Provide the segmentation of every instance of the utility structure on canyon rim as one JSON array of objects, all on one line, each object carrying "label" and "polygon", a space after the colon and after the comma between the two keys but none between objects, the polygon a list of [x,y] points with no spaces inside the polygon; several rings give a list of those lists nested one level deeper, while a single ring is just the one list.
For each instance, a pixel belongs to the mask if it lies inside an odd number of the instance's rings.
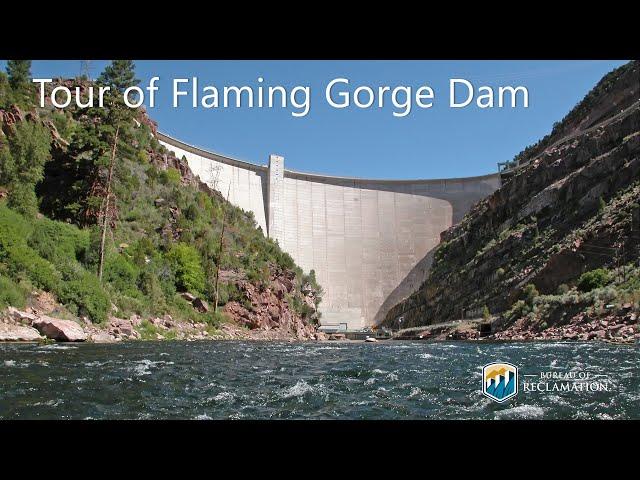
[{"label": "utility structure on canyon rim", "polygon": [[495,191],[500,185],[500,174],[463,178],[418,180],[385,180],[338,177],[298,172],[285,169],[283,156],[270,155],[268,165],[258,165],[210,152],[159,133],[159,141],[179,158],[185,156],[193,172],[213,188],[221,192],[229,191],[229,201],[254,215],[257,224],[265,234],[274,239],[306,271],[315,270],[318,281],[325,291],[320,307],[322,326],[356,330],[374,325],[383,319],[388,309],[417,289],[425,278],[432,259],[432,251],[440,242],[440,234],[461,219],[473,204]]}]

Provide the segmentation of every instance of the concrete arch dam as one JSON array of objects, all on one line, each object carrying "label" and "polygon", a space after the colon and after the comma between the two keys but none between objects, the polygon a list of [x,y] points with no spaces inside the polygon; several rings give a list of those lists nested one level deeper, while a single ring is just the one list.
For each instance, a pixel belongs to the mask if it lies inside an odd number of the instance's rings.
[{"label": "concrete arch dam", "polygon": [[431,253],[440,241],[440,234],[461,219],[473,204],[495,191],[500,185],[499,174],[464,178],[429,180],[375,180],[326,176],[285,170],[283,157],[271,155],[268,165],[257,165],[227,157],[192,146],[158,132],[159,141],[179,158],[185,156],[192,171],[211,187],[228,196],[232,203],[254,214],[256,221],[266,235],[277,240],[280,246],[306,271],[313,269],[325,292],[320,308],[322,313],[321,324],[326,326],[346,324],[348,329],[358,329],[375,324],[383,319],[388,309],[417,289],[426,277],[431,261]]}]

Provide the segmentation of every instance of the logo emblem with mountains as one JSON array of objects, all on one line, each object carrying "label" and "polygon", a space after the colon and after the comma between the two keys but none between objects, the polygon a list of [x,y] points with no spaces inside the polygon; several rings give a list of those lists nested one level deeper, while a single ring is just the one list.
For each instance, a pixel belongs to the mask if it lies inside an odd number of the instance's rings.
[{"label": "logo emblem with mountains", "polygon": [[497,402],[503,402],[515,396],[518,391],[518,367],[512,364],[504,362],[496,362],[488,364],[483,367],[483,382],[482,393],[486,396]]}]

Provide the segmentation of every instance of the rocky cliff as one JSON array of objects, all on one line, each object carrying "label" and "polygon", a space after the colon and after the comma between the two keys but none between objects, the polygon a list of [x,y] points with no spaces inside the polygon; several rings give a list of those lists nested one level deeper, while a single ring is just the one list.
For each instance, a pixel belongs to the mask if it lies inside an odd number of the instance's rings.
[{"label": "rocky cliff", "polygon": [[506,172],[500,189],[474,206],[461,222],[443,233],[428,278],[415,293],[394,307],[382,323],[396,328],[426,325],[457,319],[500,314],[508,311],[527,292],[542,296],[572,291],[583,273],[603,266],[611,272],[611,283],[624,264],[630,273],[638,257],[638,202],[640,198],[640,69],[638,61],[632,61],[605,76],[584,99],[562,121],[555,124],[552,132],[535,145],[528,147],[515,158],[510,172]]}]

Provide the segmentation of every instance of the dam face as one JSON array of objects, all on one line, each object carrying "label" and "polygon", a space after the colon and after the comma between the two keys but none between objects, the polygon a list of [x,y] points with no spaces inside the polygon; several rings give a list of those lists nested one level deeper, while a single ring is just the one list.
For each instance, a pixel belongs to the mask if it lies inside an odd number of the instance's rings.
[{"label": "dam face", "polygon": [[495,191],[500,185],[499,174],[465,178],[434,180],[373,180],[324,176],[285,170],[283,157],[271,155],[268,166],[255,165],[226,157],[194,147],[159,133],[159,141],[179,158],[185,155],[192,171],[211,187],[226,195],[228,190],[230,202],[254,214],[257,224],[265,234],[274,239],[307,272],[313,268],[325,292],[320,308],[322,313],[321,324],[327,326],[346,324],[347,329],[359,329],[381,321],[389,308],[416,290],[424,280],[431,262],[431,252],[439,243],[441,233],[460,220],[473,204]]}]

